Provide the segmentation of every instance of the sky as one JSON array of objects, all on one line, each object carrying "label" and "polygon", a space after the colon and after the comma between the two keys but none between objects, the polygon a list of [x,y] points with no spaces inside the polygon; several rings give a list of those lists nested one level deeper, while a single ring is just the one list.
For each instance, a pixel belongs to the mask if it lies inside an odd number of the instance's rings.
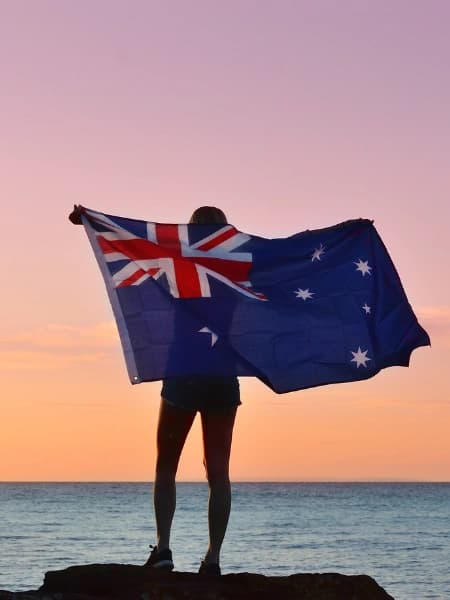
[{"label": "sky", "polygon": [[[0,186],[2,217],[0,244],[3,266],[0,343],[0,481],[152,481],[160,382],[130,386],[107,294],[83,229],[70,224],[66,218],[75,202],[107,213],[162,222],[186,222],[195,208],[205,204],[220,206],[239,230],[267,237],[281,237],[359,217],[372,218],[397,268],[412,307],[433,343],[412,353],[410,368],[390,367],[368,381],[334,385],[278,395],[253,378],[241,378],[242,402],[235,427],[230,474],[234,481],[450,480],[450,270],[449,266],[450,128],[450,4],[443,0],[311,1],[265,0],[196,1],[39,0],[0,0]],[[201,429],[196,418],[179,466],[178,480],[203,480]]]}]

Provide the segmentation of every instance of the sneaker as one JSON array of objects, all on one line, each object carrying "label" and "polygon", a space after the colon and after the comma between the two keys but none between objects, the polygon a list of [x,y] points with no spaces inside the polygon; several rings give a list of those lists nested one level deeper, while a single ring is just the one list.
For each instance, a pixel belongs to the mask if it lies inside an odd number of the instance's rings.
[{"label": "sneaker", "polygon": [[143,566],[154,568],[166,570],[173,570],[174,566],[172,558],[172,553],[170,549],[166,549],[159,552],[157,546],[150,545],[151,551],[150,555],[147,561]]},{"label": "sneaker", "polygon": [[206,563],[202,561],[198,572],[200,575],[213,576],[221,576],[221,570],[219,564],[215,563]]}]

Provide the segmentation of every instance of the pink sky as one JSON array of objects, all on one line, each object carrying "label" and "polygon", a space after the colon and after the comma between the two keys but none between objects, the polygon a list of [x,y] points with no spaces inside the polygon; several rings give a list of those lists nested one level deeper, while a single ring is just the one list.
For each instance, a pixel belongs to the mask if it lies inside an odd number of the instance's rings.
[{"label": "pink sky", "polygon": [[[372,218],[395,262],[412,306],[432,338],[432,347],[415,351],[410,369],[392,368],[365,382],[327,387],[278,396],[256,381],[242,379],[243,401],[237,422],[231,473],[235,479],[450,479],[450,278],[449,257],[450,137],[450,3],[443,1],[255,1],[47,1],[8,1],[0,4],[0,65],[2,76],[0,146],[3,224],[0,242],[4,268],[0,362],[0,480],[145,480],[153,477],[155,423],[160,384],[129,385],[101,276],[82,229],[69,225],[67,215],[74,202],[114,214],[159,221],[184,222],[198,204],[218,204],[239,229],[271,238],[359,217]],[[180,479],[202,479],[200,430],[196,423],[180,468]]]}]

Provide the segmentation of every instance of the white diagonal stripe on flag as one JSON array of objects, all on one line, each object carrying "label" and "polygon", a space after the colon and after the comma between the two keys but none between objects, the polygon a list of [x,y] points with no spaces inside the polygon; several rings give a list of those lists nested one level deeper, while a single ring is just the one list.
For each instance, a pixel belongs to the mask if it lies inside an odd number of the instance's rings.
[{"label": "white diagonal stripe on flag", "polygon": [[129,257],[122,253],[118,252],[112,252],[110,253],[105,253],[104,255],[106,263],[107,262],[115,262],[121,260],[129,260]]},{"label": "white diagonal stripe on flag", "polygon": [[219,244],[217,247],[226,251],[230,251],[237,247],[238,247],[246,242],[251,238],[248,234],[239,233],[238,234]]},{"label": "white diagonal stripe on flag", "polygon": [[101,232],[95,231],[95,236],[103,238],[108,241],[119,241],[126,240],[139,239],[138,236],[131,233],[126,230],[118,228],[116,232]]},{"label": "white diagonal stripe on flag", "polygon": [[190,246],[193,250],[208,243],[218,237],[219,237],[231,229],[232,229],[232,225],[226,225],[226,226],[222,228],[208,236],[195,243]]},{"label": "white diagonal stripe on flag", "polygon": [[137,270],[135,262],[130,262],[121,269],[112,275],[112,278],[116,284],[116,286],[123,281],[127,279],[133,275]]}]

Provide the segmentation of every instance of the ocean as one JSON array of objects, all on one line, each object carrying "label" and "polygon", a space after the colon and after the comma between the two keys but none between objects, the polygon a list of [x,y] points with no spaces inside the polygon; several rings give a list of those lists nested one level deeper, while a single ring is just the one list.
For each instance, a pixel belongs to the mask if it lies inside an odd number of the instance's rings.
[{"label": "ocean", "polygon": [[[397,600],[450,599],[450,483],[233,483],[233,505],[221,560],[223,574],[244,571],[271,575],[314,572],[333,572],[370,575]],[[117,563],[142,564],[148,557],[150,544],[155,542],[151,483],[0,483],[0,589],[15,591],[35,589],[41,585],[45,571],[65,568],[71,565],[94,563]],[[196,572],[207,545],[207,505],[208,489],[206,483],[177,483],[177,509],[173,525],[171,544],[176,570]]]}]

